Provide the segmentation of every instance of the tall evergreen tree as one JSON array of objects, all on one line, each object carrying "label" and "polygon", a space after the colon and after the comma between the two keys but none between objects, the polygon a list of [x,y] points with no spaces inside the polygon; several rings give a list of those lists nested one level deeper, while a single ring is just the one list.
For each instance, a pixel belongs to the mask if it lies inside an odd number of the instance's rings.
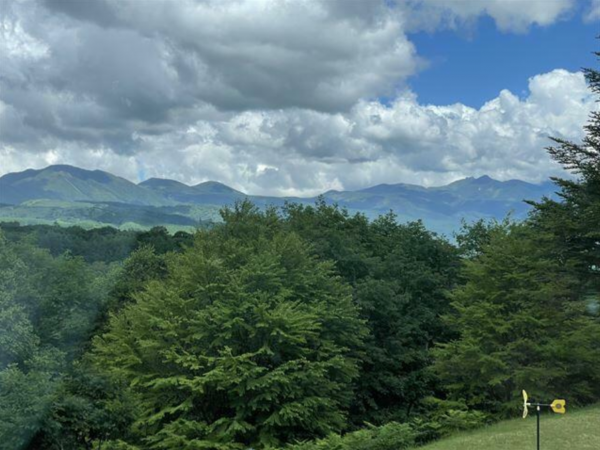
[{"label": "tall evergreen tree", "polygon": [[[590,121],[585,128],[586,134],[582,142],[578,143],[554,138],[556,145],[548,149],[551,156],[567,170],[574,174],[576,178],[553,178],[559,189],[560,201],[547,199],[534,205],[535,209],[530,220],[538,230],[554,247],[556,256],[563,261],[576,266],[580,277],[582,290],[589,295],[597,295],[600,290],[600,110],[596,110],[591,113]],[[592,69],[585,69],[585,76],[593,93],[600,96],[600,71]]]},{"label": "tall evergreen tree", "polygon": [[600,322],[585,314],[585,305],[576,293],[577,280],[537,239],[535,233],[528,224],[513,224],[495,228],[491,233],[489,244],[484,245],[482,254],[465,263],[463,275],[468,282],[453,292],[454,313],[447,316],[447,324],[459,333],[459,338],[448,343],[439,344],[434,353],[436,357],[435,369],[445,385],[452,400],[464,400],[470,407],[495,413],[507,413],[519,403],[521,389],[526,389],[540,398],[567,397],[572,402],[586,403],[600,398]]},{"label": "tall evergreen tree", "polygon": [[129,382],[131,391],[139,398],[141,414],[135,428],[143,445],[161,449],[226,448],[268,447],[295,440],[321,436],[344,428],[346,411],[352,398],[352,383],[358,375],[358,356],[364,333],[364,327],[353,304],[349,287],[333,274],[331,265],[315,259],[296,235],[268,229],[255,221],[258,212],[248,205],[242,205],[244,237],[237,237],[227,226],[208,232],[199,232],[192,248],[169,261],[165,280],[151,281],[134,302],[112,318],[108,332],[96,341],[95,351],[98,364],[109,368],[114,375]]}]

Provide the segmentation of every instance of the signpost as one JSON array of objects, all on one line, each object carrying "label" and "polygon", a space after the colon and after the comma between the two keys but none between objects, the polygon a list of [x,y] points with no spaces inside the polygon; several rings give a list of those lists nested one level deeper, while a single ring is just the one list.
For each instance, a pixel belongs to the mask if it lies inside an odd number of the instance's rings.
[{"label": "signpost", "polygon": [[561,399],[554,400],[551,404],[533,403],[528,401],[528,393],[524,390],[522,391],[523,397],[523,408],[524,406],[523,415],[524,420],[528,415],[528,407],[536,407],[537,425],[537,450],[540,450],[540,417],[541,407],[549,407],[555,413],[561,414],[565,414],[566,410],[566,401]]}]

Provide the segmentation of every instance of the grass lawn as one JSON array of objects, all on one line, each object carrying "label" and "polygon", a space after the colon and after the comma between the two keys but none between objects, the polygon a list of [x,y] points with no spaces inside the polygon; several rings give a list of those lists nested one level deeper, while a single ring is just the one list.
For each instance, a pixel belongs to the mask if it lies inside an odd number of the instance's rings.
[{"label": "grass lawn", "polygon": [[[526,419],[516,419],[499,423],[482,429],[466,433],[461,433],[423,447],[422,450],[536,450],[536,423],[535,412],[530,410],[530,416]],[[596,406],[571,412],[567,412],[564,416],[547,414],[541,416],[541,450],[600,450],[600,407]]]}]

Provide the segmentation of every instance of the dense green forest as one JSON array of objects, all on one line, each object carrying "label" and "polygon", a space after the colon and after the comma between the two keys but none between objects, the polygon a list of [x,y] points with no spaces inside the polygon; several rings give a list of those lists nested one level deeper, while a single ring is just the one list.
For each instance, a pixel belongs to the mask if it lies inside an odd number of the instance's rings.
[{"label": "dense green forest", "polygon": [[[322,201],[310,206],[294,204],[263,210],[245,200],[221,211],[222,222],[209,229],[171,234],[161,227],[144,232],[3,224],[0,233],[0,440],[6,449],[212,449],[227,450],[253,448],[395,450],[415,446],[439,437],[517,414],[521,388],[540,401],[564,396],[572,407],[600,402],[600,113],[594,112],[582,144],[556,140],[549,154],[576,177],[555,180],[561,198],[536,202],[528,220],[467,223],[452,242],[429,231],[419,222],[400,224],[392,213],[371,220]],[[591,88],[600,95],[600,72],[586,71]]]}]

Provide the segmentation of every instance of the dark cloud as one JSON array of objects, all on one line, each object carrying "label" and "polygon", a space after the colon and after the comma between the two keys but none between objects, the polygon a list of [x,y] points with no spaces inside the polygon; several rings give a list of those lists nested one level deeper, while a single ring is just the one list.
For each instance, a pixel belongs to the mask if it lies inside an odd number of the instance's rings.
[{"label": "dark cloud", "polygon": [[40,3],[16,3],[7,8],[3,23],[11,52],[0,53],[2,101],[19,112],[23,130],[27,129],[30,141],[50,137],[112,147],[117,151],[131,150],[134,140],[126,136],[140,132],[152,133],[151,127],[172,130],[196,121],[195,111],[209,105],[226,112],[261,109],[302,108],[326,111],[347,110],[360,99],[388,92],[415,70],[416,60],[413,47],[403,34],[399,22],[382,7],[363,6],[353,12],[344,11],[336,2],[274,2],[259,6],[254,17],[249,14],[258,4],[242,2],[225,3],[184,1],[176,2],[157,0],[150,4],[139,1],[127,2],[46,0]]},{"label": "dark cloud", "polygon": [[117,26],[119,21],[112,8],[108,2],[104,0],[41,0],[44,5],[48,10],[62,13],[74,19],[92,23],[105,27]]}]

